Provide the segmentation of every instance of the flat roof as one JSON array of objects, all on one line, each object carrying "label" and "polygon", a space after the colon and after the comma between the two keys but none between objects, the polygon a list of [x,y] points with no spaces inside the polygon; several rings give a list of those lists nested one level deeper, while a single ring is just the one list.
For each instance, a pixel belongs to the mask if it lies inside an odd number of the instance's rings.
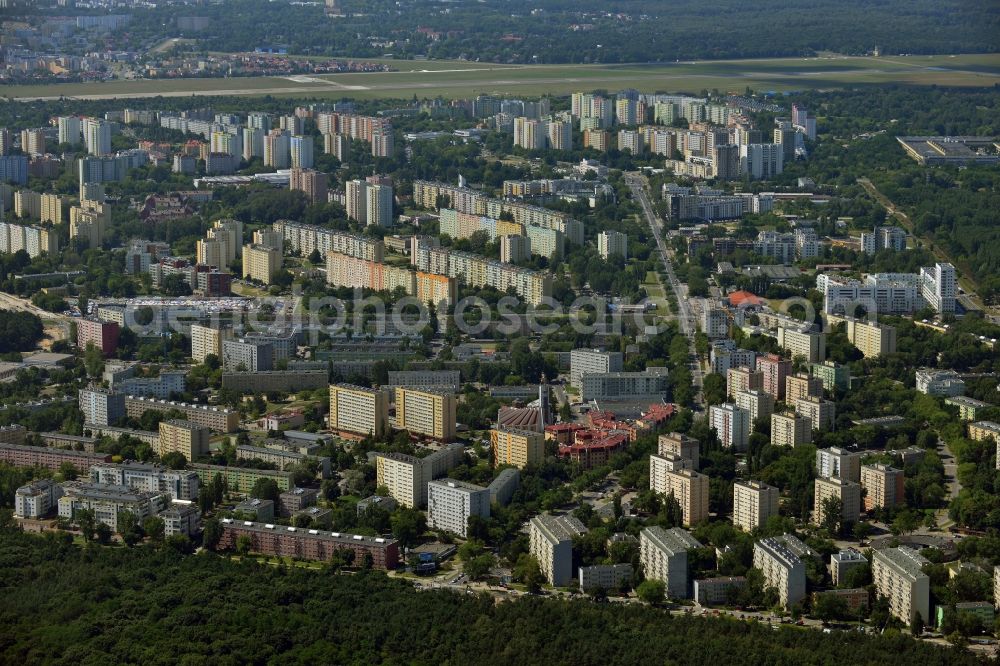
[{"label": "flat roof", "polygon": [[229,518],[223,518],[222,523],[224,528],[235,529],[260,533],[277,533],[290,534],[303,538],[311,538],[331,542],[352,545],[364,545],[369,547],[386,548],[398,543],[395,539],[380,537],[374,537],[345,533],[325,531],[249,521],[239,521]]}]

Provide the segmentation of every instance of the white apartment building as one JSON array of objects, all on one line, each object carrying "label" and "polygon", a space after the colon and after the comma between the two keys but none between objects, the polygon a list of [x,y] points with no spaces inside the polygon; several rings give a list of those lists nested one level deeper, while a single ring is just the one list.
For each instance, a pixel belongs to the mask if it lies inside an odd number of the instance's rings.
[{"label": "white apartment building", "polygon": [[927,622],[930,617],[929,593],[930,583],[928,575],[923,572],[923,567],[931,562],[916,551],[904,546],[873,551],[872,574],[877,593],[888,600],[891,614],[904,623],[911,623],[918,612],[922,621]]},{"label": "white apartment building", "polygon": [[427,521],[430,528],[450,532],[465,538],[468,534],[468,526],[469,518],[474,515],[485,519],[490,517],[490,491],[486,488],[453,479],[445,478],[428,482],[427,492]]},{"label": "white apartment building", "polygon": [[663,454],[651,454],[649,462],[649,485],[650,489],[656,492],[662,492],[669,487],[669,480],[667,477],[667,472],[674,472],[686,469],[691,469],[691,462],[679,456],[672,453],[665,453]]},{"label": "white apartment building", "polygon": [[940,262],[931,267],[922,267],[920,275],[921,296],[935,310],[941,314],[953,314],[955,310],[955,304],[958,290],[956,270],[952,264]]},{"label": "white apartment building", "polygon": [[766,587],[775,587],[778,591],[780,603],[786,608],[790,608],[802,600],[806,594],[806,583],[805,566],[801,559],[780,540],[773,538],[766,538],[755,543],[753,554],[753,567],[760,570],[764,576]]},{"label": "white apartment building", "polygon": [[79,408],[83,412],[85,423],[91,423],[99,425],[112,425],[126,415],[125,400],[125,394],[116,393],[110,390],[93,387],[79,390]]},{"label": "white apartment building", "polygon": [[965,384],[960,375],[955,370],[939,370],[927,368],[917,370],[915,374],[916,384],[916,390],[927,395],[943,397],[949,397],[963,395],[965,391]]},{"label": "white apartment building", "polygon": [[711,339],[716,339],[727,338],[729,333],[729,315],[727,311],[722,308],[707,306],[702,310],[701,323],[702,331]]},{"label": "white apartment building", "polygon": [[619,352],[613,352],[596,349],[573,349],[570,354],[570,377],[571,385],[577,388],[582,388],[582,378],[585,373],[604,373],[621,372],[623,368],[623,354]]},{"label": "white apartment building", "polygon": [[681,528],[673,528],[666,530],[658,526],[644,528],[640,532],[640,559],[646,579],[662,581],[665,585],[667,596],[672,599],[690,599],[687,558],[688,550],[703,546],[691,534]]},{"label": "white apartment building", "polygon": [[540,514],[529,520],[529,551],[537,560],[543,573],[550,584],[556,587],[567,585],[573,578],[573,537],[587,532],[586,528],[578,519],[571,515],[556,516],[551,514]]},{"label": "white apartment building", "polygon": [[369,184],[366,196],[367,213],[365,218],[366,224],[384,227],[393,226],[393,190],[391,186],[386,184]]},{"label": "white apartment building", "polygon": [[77,512],[82,509],[93,511],[97,521],[106,525],[116,532],[118,531],[118,516],[125,511],[129,511],[141,521],[162,511],[169,505],[170,497],[167,493],[139,491],[120,486],[75,482],[63,483],[64,495],[58,499],[59,514],[60,518],[73,519]]},{"label": "white apartment building", "polygon": [[610,230],[599,233],[597,238],[598,252],[602,258],[607,259],[613,255],[618,255],[625,259],[628,257],[628,239],[627,235],[616,231]]},{"label": "white apartment building", "polygon": [[867,559],[863,554],[856,550],[852,549],[846,549],[830,555],[830,568],[833,585],[839,586],[850,569],[869,563]]},{"label": "white apartment building", "polygon": [[14,498],[14,515],[18,518],[32,519],[41,518],[45,516],[57,507],[58,501],[63,493],[63,488],[49,479],[40,479],[17,489]]},{"label": "white apartment building", "polygon": [[764,525],[769,517],[778,515],[779,492],[777,488],[759,481],[749,480],[734,482],[734,497],[733,524],[748,532]]},{"label": "white apartment building", "polygon": [[781,145],[757,143],[740,145],[740,175],[746,179],[755,180],[765,180],[781,174],[783,170],[783,149]]},{"label": "white apartment building", "polygon": [[194,505],[174,504],[158,515],[164,521],[164,536],[169,537],[179,533],[191,537],[201,531],[201,511]]},{"label": "white apartment building", "polygon": [[411,508],[422,508],[427,504],[428,482],[443,476],[461,461],[464,450],[460,444],[453,444],[445,447],[423,458],[399,453],[379,454],[376,458],[376,485],[386,487],[391,497],[404,506]]},{"label": "white apartment building", "polygon": [[128,462],[123,464],[103,463],[92,465],[90,471],[90,482],[97,484],[123,486],[138,491],[167,493],[175,500],[191,501],[197,498],[200,488],[200,479],[195,470],[174,470],[155,464]]},{"label": "white apartment building", "polygon": [[631,564],[603,564],[579,567],[578,572],[580,589],[585,591],[597,589],[610,590],[618,590],[622,584],[632,579],[634,573]]},{"label": "white apartment building", "polygon": [[855,482],[860,482],[861,452],[852,452],[839,447],[832,447],[827,449],[821,449],[816,452],[816,473],[818,477],[836,477]]},{"label": "white apartment building", "polygon": [[732,403],[726,403],[719,405],[714,405],[709,408],[709,424],[711,428],[715,429],[718,437],[723,447],[739,452],[745,451],[748,446],[751,424],[749,411]]}]

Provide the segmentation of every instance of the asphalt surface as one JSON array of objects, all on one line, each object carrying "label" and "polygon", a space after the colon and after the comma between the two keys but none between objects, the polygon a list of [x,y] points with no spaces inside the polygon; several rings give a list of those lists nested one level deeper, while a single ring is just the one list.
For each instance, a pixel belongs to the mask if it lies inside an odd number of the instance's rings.
[{"label": "asphalt surface", "polygon": [[661,226],[647,194],[642,177],[634,173],[628,173],[625,177],[633,196],[641,205],[648,225],[655,239],[670,287],[674,293],[677,303],[677,319],[681,332],[688,338],[691,362],[689,364],[693,383],[697,390],[696,400],[700,404],[704,404],[703,391],[703,372],[700,364],[697,360],[695,341],[696,326],[687,292],[687,285],[679,281],[675,274],[671,260],[671,253],[663,238]]}]

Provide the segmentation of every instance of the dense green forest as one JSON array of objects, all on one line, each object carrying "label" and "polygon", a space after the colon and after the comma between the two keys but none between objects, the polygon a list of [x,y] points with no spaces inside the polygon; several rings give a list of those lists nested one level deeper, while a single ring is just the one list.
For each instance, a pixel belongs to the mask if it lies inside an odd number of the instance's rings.
[{"label": "dense green forest", "polygon": [[[812,55],[822,51],[861,54],[878,46],[886,53],[996,52],[1000,18],[996,4],[985,0],[919,0],[873,3],[862,0],[768,0],[752,3],[725,0],[708,6],[696,0],[681,0],[667,4],[642,0],[619,0],[611,4],[597,0],[548,0],[526,6],[499,0],[460,3],[435,0],[344,0],[338,4],[343,15],[335,18],[324,16],[322,3],[293,4],[263,0],[230,0],[197,8],[197,14],[214,19],[206,31],[182,35],[199,39],[199,47],[209,51],[247,51],[261,46],[282,45],[295,54],[371,57],[391,53],[397,57],[463,58],[496,62],[605,63]],[[115,47],[146,47],[150,40],[182,34],[172,27],[175,15],[173,6],[135,11],[132,24],[116,36]]]},{"label": "dense green forest", "polygon": [[169,664],[412,664],[554,664],[597,665],[657,663],[714,664],[827,664],[854,663],[977,664],[968,652],[931,647],[894,632],[877,637],[786,628],[775,631],[766,626],[725,619],[671,617],[662,610],[639,606],[527,598],[497,604],[489,595],[469,596],[446,591],[415,591],[409,584],[370,571],[351,575],[225,559],[212,554],[185,556],[171,549],[78,547],[56,535],[44,538],[0,528],[0,623],[0,649],[5,663],[97,664],[118,663]]},{"label": "dense green forest", "polygon": [[31,351],[43,334],[43,324],[38,316],[27,312],[16,312],[5,310],[0,310],[0,353],[24,351]]}]

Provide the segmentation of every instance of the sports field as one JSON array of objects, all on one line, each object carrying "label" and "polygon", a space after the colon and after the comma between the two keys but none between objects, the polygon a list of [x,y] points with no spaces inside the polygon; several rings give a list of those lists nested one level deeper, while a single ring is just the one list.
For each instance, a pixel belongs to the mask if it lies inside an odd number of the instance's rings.
[{"label": "sports field", "polygon": [[62,96],[89,99],[168,96],[251,95],[350,98],[465,97],[481,93],[532,95],[559,94],[602,88],[613,90],[630,87],[649,92],[698,92],[704,89],[741,92],[749,87],[757,91],[779,91],[834,88],[855,85],[896,83],[900,84],[981,87],[1000,84],[1000,53],[950,56],[824,57],[610,65],[501,65],[460,61],[390,61],[396,71],[390,72],[219,79],[150,80],[6,87],[1,94],[10,99],[50,99]]}]

